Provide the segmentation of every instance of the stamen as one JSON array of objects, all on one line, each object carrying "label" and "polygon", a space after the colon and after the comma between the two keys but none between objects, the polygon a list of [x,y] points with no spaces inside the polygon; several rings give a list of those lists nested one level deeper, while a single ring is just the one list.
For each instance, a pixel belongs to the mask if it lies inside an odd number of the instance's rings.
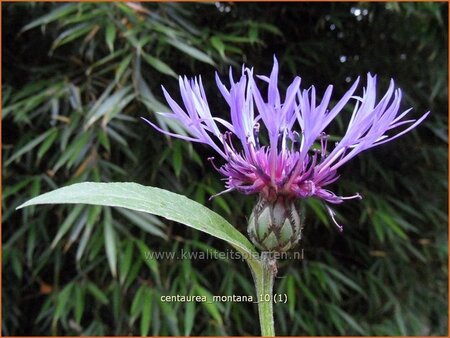
[{"label": "stamen", "polygon": [[327,142],[329,137],[326,133],[322,132],[320,136],[321,148],[321,156],[322,160],[326,155],[327,149]]},{"label": "stamen", "polygon": [[260,124],[259,123],[255,123],[255,125],[253,129],[253,131],[255,142],[256,149],[258,149],[260,148],[259,137]]},{"label": "stamen", "polygon": [[234,190],[236,188],[232,187],[230,188],[229,188],[216,194],[209,197],[208,201],[210,201],[214,198],[221,195],[229,192]]},{"label": "stamen", "polygon": [[339,196],[340,199],[345,200],[356,199],[354,198],[359,199],[361,200],[363,197],[358,193],[355,194],[355,195],[343,197],[344,196]]},{"label": "stamen", "polygon": [[281,150],[282,151],[286,149],[286,142],[288,131],[286,127],[283,131],[282,135]]},{"label": "stamen", "polygon": [[306,165],[304,169],[304,179],[308,179],[309,180],[313,178],[314,170],[315,166],[317,162],[317,152],[315,152],[315,153],[312,157],[311,161],[308,163]]},{"label": "stamen", "polygon": [[256,154],[254,144],[250,142],[248,146],[249,152],[250,157],[252,161],[252,164],[256,165],[259,164]]},{"label": "stamen", "polygon": [[336,220],[334,216],[336,215],[334,211],[327,205],[325,204],[326,207],[329,214],[332,219],[332,220],[336,226],[339,230],[341,233],[343,230],[343,226],[340,225]]},{"label": "stamen", "polygon": [[292,133],[291,131],[291,151],[293,152],[295,149],[295,144],[298,143],[300,149],[300,145],[301,141],[300,135],[297,131],[293,131]]},{"label": "stamen", "polygon": [[231,139],[232,132],[228,131],[227,131],[222,134],[221,134],[223,141],[225,152],[229,160],[234,160],[236,157],[237,152],[236,149],[235,149]]},{"label": "stamen", "polygon": [[207,158],[208,161],[210,161],[215,170],[219,171],[220,172],[219,168],[215,165],[214,160],[216,158],[212,157]]}]

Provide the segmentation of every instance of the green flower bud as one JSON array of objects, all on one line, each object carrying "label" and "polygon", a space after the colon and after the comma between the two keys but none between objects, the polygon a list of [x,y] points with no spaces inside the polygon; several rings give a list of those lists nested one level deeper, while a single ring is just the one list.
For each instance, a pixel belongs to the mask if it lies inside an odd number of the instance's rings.
[{"label": "green flower bud", "polygon": [[301,238],[301,233],[303,225],[303,221],[294,203],[295,199],[280,195],[275,201],[271,202],[261,196],[258,202],[254,208],[250,216],[248,226],[248,233],[251,240],[260,250],[265,251],[285,252],[293,248],[298,243]]}]

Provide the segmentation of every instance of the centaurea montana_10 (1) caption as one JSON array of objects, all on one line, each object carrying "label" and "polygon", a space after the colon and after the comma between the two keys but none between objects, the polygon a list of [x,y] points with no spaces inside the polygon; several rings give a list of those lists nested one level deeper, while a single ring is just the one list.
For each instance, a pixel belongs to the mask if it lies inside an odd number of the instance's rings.
[{"label": "centaurea montana_10 (1) caption", "polygon": [[[253,69],[242,67],[242,74],[236,83],[230,70],[229,74],[230,88],[225,87],[216,72],[216,85],[229,107],[231,122],[215,117],[211,113],[202,83],[201,77],[191,79],[179,76],[179,85],[184,108],[175,102],[163,86],[163,92],[172,112],[159,113],[182,124],[188,132],[189,136],[166,131],[146,119],[149,124],[162,133],[189,141],[204,143],[210,146],[226,161],[221,167],[214,166],[226,179],[226,189],[222,193],[235,190],[245,194],[259,194],[259,199],[249,219],[248,232],[251,240],[260,250],[282,252],[293,248],[301,238],[303,219],[296,205],[296,200],[314,197],[324,201],[331,218],[338,228],[343,229],[335,220],[335,214],[328,204],[339,204],[348,199],[361,198],[359,194],[347,197],[339,196],[326,188],[338,179],[337,169],[363,151],[393,140],[413,129],[427,117],[428,112],[418,119],[403,119],[411,109],[399,113],[402,94],[392,79],[386,94],[377,102],[376,96],[376,76],[367,75],[367,83],[361,96],[354,95],[359,83],[359,77],[338,102],[330,110],[329,105],[333,89],[332,85],[328,86],[320,102],[316,101],[316,90],[314,86],[301,90],[301,77],[296,77],[288,87],[283,102],[278,87],[278,63],[275,57],[270,76],[256,76],[260,81],[265,82],[268,88],[266,97],[262,94],[254,78]],[[328,150],[328,136],[324,131],[333,120],[352,100],[354,107],[346,132],[332,150]],[[259,133],[266,132],[268,145],[260,144]],[[236,138],[241,144],[241,150],[237,149],[233,143]],[[386,134],[389,130],[404,126],[390,135]],[[312,149],[317,141],[321,149]],[[296,122],[300,128],[296,131]]]}]

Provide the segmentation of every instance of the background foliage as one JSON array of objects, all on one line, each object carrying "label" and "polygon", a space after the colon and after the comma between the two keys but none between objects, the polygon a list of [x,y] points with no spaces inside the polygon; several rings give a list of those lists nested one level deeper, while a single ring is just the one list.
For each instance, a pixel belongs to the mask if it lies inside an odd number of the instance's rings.
[{"label": "background foliage", "polygon": [[[223,335],[258,335],[259,329],[255,322],[256,305],[243,303],[160,303],[160,295],[253,295],[250,272],[243,262],[228,260],[148,260],[148,251],[227,250],[225,244],[197,232],[151,216],[122,210],[82,206],[62,206],[31,208],[15,212],[15,207],[32,196],[73,182],[92,181],[133,181],[182,193],[219,212],[242,231],[256,198],[232,193],[208,201],[209,196],[223,189],[221,179],[205,159],[213,154],[206,147],[164,137],[140,120],[140,116],[158,119],[154,112],[166,110],[159,85],[177,93],[176,74],[201,74],[215,112],[226,117],[222,101],[214,99],[214,69],[224,74],[230,64],[238,71],[242,62],[255,67],[257,73],[268,73],[275,53],[282,64],[280,80],[285,86],[296,73],[303,77],[303,88],[315,83],[322,91],[328,83],[334,83],[337,98],[355,77],[370,72],[379,74],[380,86],[386,89],[391,76],[405,93],[403,108],[414,107],[415,117],[430,109],[433,113],[415,132],[363,155],[345,166],[337,190],[343,194],[362,193],[363,201],[350,201],[337,208],[345,229],[342,235],[330,223],[318,201],[307,201],[307,222],[303,241],[304,261],[281,261],[275,292],[288,294],[288,304],[275,306],[278,335],[446,335],[447,327],[447,3],[217,3],[213,4],[133,3],[3,3],[2,174],[3,271],[2,328],[3,335]],[[342,135],[346,116],[331,127],[331,134]],[[168,128],[168,121],[159,120],[160,125]]]}]

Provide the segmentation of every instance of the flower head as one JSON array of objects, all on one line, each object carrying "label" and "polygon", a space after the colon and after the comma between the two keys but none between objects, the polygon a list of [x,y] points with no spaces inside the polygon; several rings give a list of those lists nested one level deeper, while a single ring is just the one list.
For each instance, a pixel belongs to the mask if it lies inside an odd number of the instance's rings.
[{"label": "flower head", "polygon": [[[179,77],[180,90],[184,108],[175,102],[163,86],[165,97],[172,111],[162,114],[168,118],[175,119],[185,127],[190,136],[167,132],[146,119],[156,129],[166,134],[186,140],[208,144],[222,157],[225,163],[219,167],[214,166],[226,179],[226,189],[222,193],[236,190],[245,194],[260,194],[260,198],[273,203],[281,196],[289,200],[315,197],[332,204],[338,204],[349,198],[362,198],[358,193],[348,197],[338,196],[326,187],[338,179],[338,169],[361,152],[390,141],[412,130],[426,118],[427,113],[417,120],[412,119],[404,120],[410,109],[399,113],[402,94],[400,89],[396,89],[393,79],[385,95],[378,101],[376,94],[376,76],[367,75],[367,83],[361,96],[355,96],[359,78],[354,83],[333,107],[329,107],[333,89],[330,84],[319,101],[314,85],[307,89],[300,89],[301,79],[296,76],[282,97],[278,88],[278,63],[275,57],[273,68],[269,76],[253,76],[253,69],[243,67],[241,76],[235,82],[231,69],[229,73],[229,87],[225,86],[216,73],[217,86],[227,104],[230,116],[230,121],[212,116],[200,77],[192,79]],[[330,150],[326,129],[333,120],[351,101],[355,105],[344,137]],[[327,204],[327,209],[336,225],[341,229],[335,220],[333,211]],[[260,83],[267,87],[267,92],[260,90]],[[315,150],[315,144],[321,145]]]}]

